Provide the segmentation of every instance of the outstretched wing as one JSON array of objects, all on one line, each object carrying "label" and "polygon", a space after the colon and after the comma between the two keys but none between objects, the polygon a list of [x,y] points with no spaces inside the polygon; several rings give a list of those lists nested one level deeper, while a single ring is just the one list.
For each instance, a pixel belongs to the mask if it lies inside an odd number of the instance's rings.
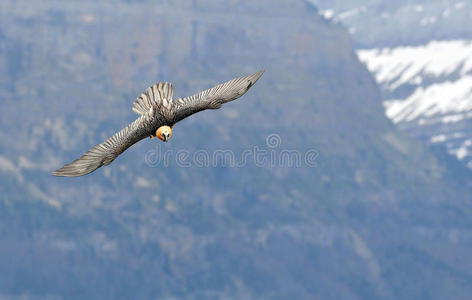
[{"label": "outstretched wing", "polygon": [[178,99],[172,103],[172,109],[174,113],[174,123],[175,123],[193,114],[206,109],[216,109],[220,108],[222,104],[236,99],[242,96],[263,74],[264,70],[263,70],[251,75],[237,78],[216,86],[212,88],[188,97]]},{"label": "outstretched wing", "polygon": [[172,84],[167,82],[159,82],[148,88],[142,93],[140,97],[136,99],[133,105],[133,111],[139,114],[144,115],[154,106],[158,108],[162,106],[166,107],[170,107],[172,100],[174,92],[174,88]]},{"label": "outstretched wing", "polygon": [[61,168],[52,173],[52,174],[56,176],[73,177],[82,176],[90,173],[102,166],[110,164],[113,160],[128,148],[140,140],[149,136],[149,131],[144,127],[144,122],[146,122],[146,116],[142,116],[102,143],[92,148],[82,156],[73,162],[65,165]]}]

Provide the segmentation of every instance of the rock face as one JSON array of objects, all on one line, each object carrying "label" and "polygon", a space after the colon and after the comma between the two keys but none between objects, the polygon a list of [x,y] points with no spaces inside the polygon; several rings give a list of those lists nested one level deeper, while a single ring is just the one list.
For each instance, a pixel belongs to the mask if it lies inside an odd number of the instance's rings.
[{"label": "rock face", "polygon": [[[301,1],[232,1],[223,5],[208,1],[142,1],[132,4],[120,0],[97,4],[89,0],[69,5],[54,1],[24,1],[3,1],[0,5],[0,91],[2,100],[0,127],[0,207],[0,270],[0,295],[5,297],[165,299],[254,298],[310,299],[315,298],[371,299],[467,297],[472,291],[464,282],[472,276],[468,251],[471,245],[470,175],[458,165],[455,169],[420,144],[402,135],[385,116],[378,87],[363,64],[358,60],[345,29],[319,16],[313,4]],[[109,166],[88,176],[71,180],[50,177],[47,172],[73,159],[137,117],[131,112],[132,102],[148,86],[156,81],[174,81],[177,96],[184,96],[238,75],[252,72],[265,67],[266,73],[243,98],[224,106],[223,110],[202,112],[177,125],[170,143],[140,142]]]}]

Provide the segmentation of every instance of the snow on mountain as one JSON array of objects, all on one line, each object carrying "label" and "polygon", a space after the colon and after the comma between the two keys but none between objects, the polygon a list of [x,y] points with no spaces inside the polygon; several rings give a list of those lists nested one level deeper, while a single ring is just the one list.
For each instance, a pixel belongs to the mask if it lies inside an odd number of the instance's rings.
[{"label": "snow on mountain", "polygon": [[360,59],[374,75],[383,92],[387,116],[400,126],[414,135],[431,143],[444,143],[449,152],[472,168],[472,137],[471,133],[472,123],[472,41],[462,40],[432,41],[426,45],[377,49],[359,50],[358,55]]},{"label": "snow on mountain", "polygon": [[470,117],[470,111],[472,108],[472,103],[471,99],[472,93],[472,76],[466,76],[454,81],[448,81],[441,83],[435,83],[425,88],[419,86],[413,94],[404,99],[399,99],[391,100],[386,102],[386,114],[396,123],[404,121],[412,121],[418,118],[420,125],[426,122],[424,117],[442,116],[438,121],[444,123],[457,122]]},{"label": "snow on mountain", "polygon": [[358,49],[359,57],[374,75],[381,89],[387,115],[402,129],[414,137],[428,143],[444,144],[447,151],[472,168],[472,120],[472,27],[468,25],[472,16],[472,0],[400,0],[396,1],[378,0],[357,0],[353,1],[335,0],[309,0],[319,8],[319,14],[333,22],[340,23],[347,27],[352,36],[354,46]]},{"label": "snow on mountain", "polygon": [[436,78],[447,77],[458,71],[461,76],[472,72],[472,41],[457,41],[433,41],[424,46],[410,47],[399,47],[391,49],[387,48],[383,49],[362,50],[358,52],[360,59],[367,63],[369,70],[374,72],[379,83],[384,84],[388,84],[388,89],[393,90],[406,83],[421,84],[422,78],[416,75],[422,75]]}]

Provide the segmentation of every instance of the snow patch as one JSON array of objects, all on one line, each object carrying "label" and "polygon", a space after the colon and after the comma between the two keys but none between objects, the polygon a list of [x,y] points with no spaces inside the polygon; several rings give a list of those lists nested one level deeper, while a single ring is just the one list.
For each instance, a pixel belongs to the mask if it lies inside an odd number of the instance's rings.
[{"label": "snow patch", "polygon": [[135,181],[134,186],[142,188],[147,188],[151,187],[151,182],[145,178],[143,177],[137,177]]},{"label": "snow patch", "polygon": [[442,118],[442,123],[455,123],[461,121],[466,118],[466,115],[462,114],[457,114],[459,115],[455,115],[447,116]]},{"label": "snow patch", "polygon": [[359,59],[365,63],[370,71],[374,73],[377,80],[380,84],[386,84],[392,91],[402,85],[410,81],[419,74],[434,77],[446,77],[457,71],[460,75],[464,75],[472,71],[472,41],[456,40],[454,41],[433,41],[424,46],[412,47],[405,47],[362,50],[358,51]]},{"label": "snow patch", "polygon": [[392,99],[385,102],[387,116],[395,122],[411,121],[415,119],[434,116],[443,116],[439,121],[446,123],[457,122],[471,117],[472,105],[472,41],[456,40],[454,41],[434,41],[422,46],[362,50],[358,51],[359,58],[375,76],[378,83],[384,88],[392,92],[405,85],[417,86],[411,94],[402,99]]},{"label": "snow patch", "polygon": [[464,159],[467,155],[468,153],[466,147],[462,147],[458,149],[453,151],[453,152],[459,160],[460,160]]},{"label": "snow patch", "polygon": [[335,13],[333,10],[327,9],[329,10],[321,10],[320,9],[319,14],[322,16],[327,19],[332,19],[334,17]]},{"label": "snow patch", "polygon": [[337,19],[342,20],[356,16],[367,11],[367,7],[363,6],[363,7],[356,8],[340,13],[337,17]]},{"label": "snow patch", "polygon": [[446,141],[446,136],[442,134],[443,135],[440,135],[434,136],[430,139],[431,143],[440,143]]},{"label": "snow patch", "polygon": [[19,169],[35,169],[36,167],[36,165],[27,158],[23,156],[20,156],[18,160],[18,165]]},{"label": "snow patch", "polygon": [[54,198],[49,196],[42,191],[35,185],[31,183],[28,185],[28,189],[32,196],[43,201],[49,205],[54,207],[59,210],[63,209],[62,208],[62,204],[59,201]]},{"label": "snow patch", "polygon": [[444,18],[448,18],[450,16],[451,12],[451,11],[448,7],[447,9],[443,11],[442,16]]},{"label": "snow patch", "polygon": [[436,115],[441,115],[454,114],[454,116],[447,116],[443,118],[443,122],[456,122],[470,116],[467,114],[458,115],[463,112],[472,110],[472,76],[465,76],[455,81],[449,81],[442,83],[433,84],[425,88],[420,87],[411,95],[405,99],[395,100],[388,101],[386,115],[396,123],[406,121],[411,121],[420,117],[430,117]]},{"label": "snow patch", "polygon": [[23,177],[21,173],[21,170],[14,164],[6,158],[2,156],[0,156],[0,171],[4,171],[2,172],[7,173],[14,175],[17,179],[19,183],[23,183]]},{"label": "snow patch", "polygon": [[462,1],[460,2],[455,3],[455,5],[454,5],[456,9],[460,9],[464,8],[465,4],[466,3]]},{"label": "snow patch", "polygon": [[437,19],[434,17],[428,17],[426,18],[422,18],[420,21],[420,25],[425,26],[427,25],[436,23]]}]

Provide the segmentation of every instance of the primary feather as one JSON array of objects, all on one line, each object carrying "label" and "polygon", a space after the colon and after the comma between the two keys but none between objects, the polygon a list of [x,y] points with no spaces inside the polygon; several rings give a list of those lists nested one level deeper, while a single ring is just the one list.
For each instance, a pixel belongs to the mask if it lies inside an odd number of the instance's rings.
[{"label": "primary feather", "polygon": [[232,101],[240,97],[261,77],[264,72],[264,69],[254,74],[248,76],[236,78],[188,97],[178,99],[173,103],[174,119],[175,123],[193,114],[206,109],[216,109],[220,108],[222,104]]},{"label": "primary feather", "polygon": [[99,167],[110,164],[113,160],[128,148],[140,140],[149,136],[143,125],[144,125],[146,117],[142,116],[120,131],[112,136],[102,143],[92,148],[79,158],[73,162],[65,165],[51,174],[56,176],[73,177],[89,174],[94,171]]}]

